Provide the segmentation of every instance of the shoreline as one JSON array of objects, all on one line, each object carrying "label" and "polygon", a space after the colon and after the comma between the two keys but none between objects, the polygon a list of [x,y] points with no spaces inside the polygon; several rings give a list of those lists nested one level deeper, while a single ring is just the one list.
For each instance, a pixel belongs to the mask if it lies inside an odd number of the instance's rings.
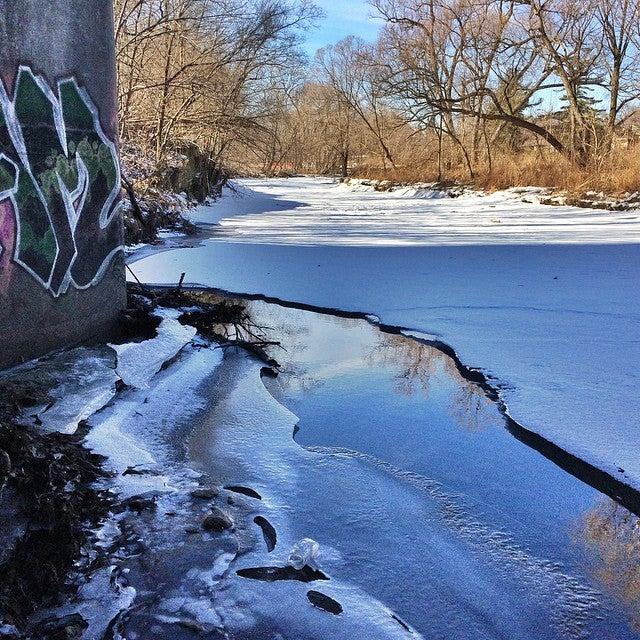
[{"label": "shoreline", "polygon": [[472,183],[425,182],[421,181],[402,181],[354,176],[338,179],[340,183],[357,188],[368,188],[380,192],[392,192],[403,189],[415,189],[419,192],[437,191],[454,198],[467,193],[471,193],[487,196],[494,193],[507,192],[521,196],[525,202],[531,202],[531,197],[541,205],[550,206],[569,206],[587,209],[602,209],[610,211],[635,211],[640,210],[640,192],[627,192],[623,194],[618,194],[590,191],[579,193],[571,193],[559,187],[514,186],[490,189],[477,186]]},{"label": "shoreline", "polygon": [[[261,294],[247,294],[198,285],[183,284],[183,287],[199,292],[208,292],[234,299],[265,302],[283,307],[350,319],[364,320],[384,333],[399,335],[433,347],[439,350],[453,361],[460,374],[468,381],[479,385],[491,400],[497,403],[504,418],[508,429],[514,437],[535,450],[565,471],[616,501],[635,515],[640,517],[640,489],[570,452],[521,424],[511,417],[508,406],[501,394],[501,386],[497,380],[491,378],[481,369],[465,364],[451,345],[436,338],[432,339],[423,338],[410,334],[415,330],[409,327],[395,326],[380,322],[375,315],[364,312],[346,311],[339,309],[289,301]],[[168,292],[176,287],[153,285],[148,288]]]}]

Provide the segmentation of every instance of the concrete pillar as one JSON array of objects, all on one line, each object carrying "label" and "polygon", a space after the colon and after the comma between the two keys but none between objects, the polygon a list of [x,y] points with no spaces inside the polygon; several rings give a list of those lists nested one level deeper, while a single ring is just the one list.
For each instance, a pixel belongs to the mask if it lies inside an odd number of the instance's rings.
[{"label": "concrete pillar", "polygon": [[0,367],[31,358],[52,349],[106,336],[126,301],[121,213],[119,205],[120,174],[117,148],[117,115],[112,0],[0,0]]}]

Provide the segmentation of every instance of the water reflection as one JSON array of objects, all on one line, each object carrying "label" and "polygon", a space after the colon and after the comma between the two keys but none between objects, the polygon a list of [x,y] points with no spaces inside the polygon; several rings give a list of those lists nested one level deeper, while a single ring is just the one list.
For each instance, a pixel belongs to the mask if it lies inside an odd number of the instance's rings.
[{"label": "water reflection", "polygon": [[448,404],[450,416],[460,428],[473,432],[485,429],[490,422],[490,416],[495,414],[483,390],[477,385],[467,380],[461,376],[453,360],[441,351],[431,346],[401,335],[377,332],[376,343],[369,351],[365,358],[368,365],[388,368],[395,371],[393,388],[400,395],[411,397],[419,394],[427,397],[431,394],[434,378],[441,382],[443,376],[452,382]]},{"label": "water reflection", "polygon": [[585,514],[579,532],[585,545],[596,553],[595,573],[604,586],[627,606],[634,628],[640,631],[640,519],[612,500],[608,499],[601,501],[591,510]]},{"label": "water reflection", "polygon": [[416,341],[400,335],[379,332],[374,345],[369,350],[364,359],[369,366],[383,367],[390,367],[396,371],[394,375],[394,390],[399,394],[410,397],[420,393],[428,396],[431,390],[432,379],[439,370],[445,370],[450,366],[441,352]]},{"label": "water reflection", "polygon": [[[543,627],[537,637],[635,638],[622,611],[623,602],[635,613],[640,609],[639,521],[613,502],[596,503],[603,495],[550,461],[535,448],[512,436],[498,407],[487,398],[481,388],[462,377],[454,361],[434,347],[400,335],[384,333],[369,323],[256,302],[249,305],[255,323],[269,329],[269,338],[282,342],[285,350],[272,353],[283,364],[283,375],[266,383],[273,394],[301,419],[295,441],[308,452],[324,451],[316,485],[307,476],[301,486],[306,499],[297,501],[297,537],[313,535],[344,552],[351,574],[385,600],[396,604],[407,618],[433,624],[431,612],[416,610],[415,601],[435,603],[450,591],[456,605],[459,570],[468,577],[468,567],[457,567],[458,554],[433,563],[439,549],[460,543],[489,568],[477,578],[482,586],[495,568],[500,589],[515,578],[518,586],[505,589],[518,600],[528,590],[545,592],[530,613],[550,619],[557,607],[549,602],[570,602],[558,615],[570,632],[552,635]],[[384,490],[366,485],[358,500],[343,500],[356,492],[334,484],[344,460],[357,461],[358,472],[349,471],[343,478],[358,487],[359,476],[382,478]],[[597,604],[591,594],[603,585],[614,595],[601,607],[599,617],[585,622],[584,614]],[[402,585],[375,578],[362,560],[366,557],[386,575],[402,575]],[[336,527],[336,507],[342,510],[351,535],[347,541]],[[363,504],[380,516],[372,522],[394,522],[392,527],[375,528],[363,513]],[[425,532],[427,514],[429,526],[444,527],[445,535],[439,542]],[[397,544],[398,540],[418,541],[406,555]],[[577,520],[582,524],[578,544],[570,544]],[[448,501],[433,511],[434,491]],[[559,585],[546,572],[573,577]],[[438,582],[434,578],[451,570],[454,579]],[[436,634],[440,637],[482,637],[472,631],[468,635]],[[592,554],[597,558],[597,576],[591,576]],[[440,602],[443,618],[450,614],[449,604]],[[313,499],[331,507],[315,510]],[[515,577],[514,563],[524,568]],[[484,590],[481,603],[492,599]],[[510,612],[509,606],[498,609],[499,613]],[[493,623],[493,609],[485,618]],[[595,550],[595,554],[585,552],[585,545]]]},{"label": "water reflection", "polygon": [[[377,373],[390,381],[390,391],[400,396],[418,401],[426,401],[434,391],[447,397],[445,401],[450,419],[460,428],[470,432],[480,431],[495,421],[495,410],[481,388],[461,376],[453,360],[436,348],[402,335],[385,333],[364,321],[285,308],[256,301],[249,303],[249,309],[261,326],[269,325],[269,336],[283,342],[283,349],[274,355],[283,365],[285,374],[279,382],[284,392],[298,394],[311,393],[330,380],[368,373],[373,376]],[[441,393],[444,385],[446,393]]]}]

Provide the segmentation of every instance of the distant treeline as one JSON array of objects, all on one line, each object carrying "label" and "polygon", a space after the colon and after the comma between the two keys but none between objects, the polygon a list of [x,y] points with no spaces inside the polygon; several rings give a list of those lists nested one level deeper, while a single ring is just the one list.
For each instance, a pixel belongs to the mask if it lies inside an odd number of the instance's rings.
[{"label": "distant treeline", "polygon": [[278,173],[356,173],[402,180],[472,180],[492,187],[529,183],[580,189],[629,190],[640,189],[640,163],[638,159],[640,78],[640,0],[371,0],[371,11],[384,25],[375,44],[351,37],[319,51],[311,61],[301,52],[304,39],[321,17],[321,11],[305,0],[115,0],[120,84],[121,135],[158,171],[176,161],[184,148],[195,146],[213,164],[243,172]]}]

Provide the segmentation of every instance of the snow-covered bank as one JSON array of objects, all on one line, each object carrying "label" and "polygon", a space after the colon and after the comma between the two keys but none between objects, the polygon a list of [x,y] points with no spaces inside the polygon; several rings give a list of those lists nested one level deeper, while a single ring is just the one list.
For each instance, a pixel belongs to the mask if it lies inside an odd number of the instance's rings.
[{"label": "snow-covered bank", "polygon": [[[640,211],[640,192],[629,192],[616,196],[608,195],[602,192],[589,191],[579,196],[555,188],[539,187],[512,187],[501,191],[506,195],[516,196],[520,201],[556,206],[566,206],[613,211]],[[354,178],[350,178],[343,182],[349,189],[363,191],[392,192],[406,196],[427,198],[436,197],[457,197],[461,195],[487,195],[484,190],[468,185],[461,184],[453,185],[443,185],[439,183],[428,183],[420,182],[400,183],[387,180]]]},{"label": "snow-covered bank", "polygon": [[476,192],[463,192],[453,197],[427,186],[398,188],[387,192],[378,192],[368,185],[338,184],[333,180],[300,178],[263,181],[247,180],[241,183],[235,193],[227,191],[226,197],[211,206],[196,208],[191,214],[192,222],[219,225],[220,238],[231,242],[264,243],[281,245],[366,246],[422,246],[566,244],[612,244],[640,242],[640,211],[615,212],[564,206],[545,206],[540,204],[541,189],[513,189],[486,195]]},{"label": "snow-covered bank", "polygon": [[227,196],[209,209],[199,209],[198,222],[221,220],[218,233],[198,248],[177,250],[149,257],[131,266],[138,277],[149,283],[174,284],[185,271],[187,282],[243,293],[263,294],[298,303],[376,314],[383,322],[434,335],[453,346],[466,364],[483,368],[502,386],[502,394],[514,419],[623,480],[640,487],[640,462],[637,457],[638,383],[640,300],[636,290],[640,279],[640,215],[524,203],[513,194],[430,199],[391,193],[353,192],[328,180],[297,179],[243,182],[244,194]]}]

